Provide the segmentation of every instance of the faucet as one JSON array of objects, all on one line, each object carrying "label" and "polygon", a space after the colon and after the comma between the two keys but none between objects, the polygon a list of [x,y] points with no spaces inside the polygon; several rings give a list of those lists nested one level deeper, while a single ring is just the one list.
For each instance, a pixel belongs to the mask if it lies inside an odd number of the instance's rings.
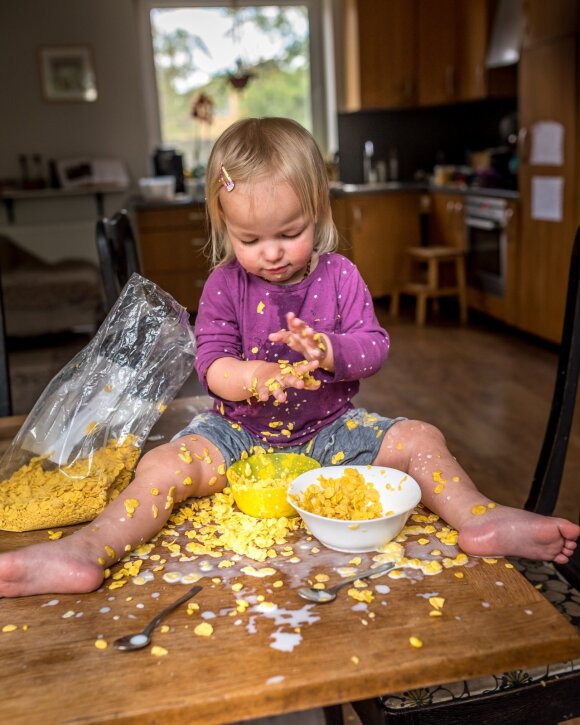
[{"label": "faucet", "polygon": [[374,144],[371,140],[367,140],[364,145],[363,160],[363,179],[364,183],[370,183],[376,180],[376,173],[373,167]]}]

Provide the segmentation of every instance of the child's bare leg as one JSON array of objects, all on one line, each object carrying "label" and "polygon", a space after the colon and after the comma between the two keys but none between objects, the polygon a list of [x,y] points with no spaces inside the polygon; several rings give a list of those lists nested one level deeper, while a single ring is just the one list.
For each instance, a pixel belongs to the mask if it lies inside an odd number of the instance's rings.
[{"label": "child's bare leg", "polygon": [[404,470],[414,477],[420,486],[424,505],[439,515],[450,525],[459,531],[459,545],[468,554],[483,556],[519,556],[540,560],[552,560],[558,563],[566,563],[576,548],[576,540],[580,535],[580,526],[561,518],[542,516],[531,512],[494,503],[480,492],[446,447],[443,435],[434,426],[418,421],[399,421],[387,431],[375,463]]},{"label": "child's bare leg", "polygon": [[133,481],[95,520],[63,539],[35,545],[0,555],[0,597],[11,597],[45,593],[71,593],[92,591],[102,584],[104,569],[122,558],[132,548],[152,538],[163,526],[171,514],[174,504],[193,496],[203,496],[223,489],[226,481],[223,471],[223,457],[215,446],[201,437],[187,436],[146,453],[138,464]]}]

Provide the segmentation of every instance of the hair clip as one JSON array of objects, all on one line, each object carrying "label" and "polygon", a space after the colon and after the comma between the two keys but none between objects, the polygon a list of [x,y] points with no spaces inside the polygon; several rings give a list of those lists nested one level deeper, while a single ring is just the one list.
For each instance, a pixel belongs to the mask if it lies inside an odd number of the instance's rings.
[{"label": "hair clip", "polygon": [[223,185],[225,189],[229,192],[233,191],[235,184],[223,164],[222,163],[220,169],[219,182]]}]

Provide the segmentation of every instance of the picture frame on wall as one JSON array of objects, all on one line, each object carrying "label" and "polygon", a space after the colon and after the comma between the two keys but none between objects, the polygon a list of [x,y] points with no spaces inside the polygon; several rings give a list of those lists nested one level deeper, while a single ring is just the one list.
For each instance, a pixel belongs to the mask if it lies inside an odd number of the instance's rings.
[{"label": "picture frame on wall", "polygon": [[69,46],[47,46],[39,48],[39,59],[41,86],[43,97],[46,101],[63,102],[95,102],[98,96],[94,61],[91,46],[83,45],[71,45]]}]

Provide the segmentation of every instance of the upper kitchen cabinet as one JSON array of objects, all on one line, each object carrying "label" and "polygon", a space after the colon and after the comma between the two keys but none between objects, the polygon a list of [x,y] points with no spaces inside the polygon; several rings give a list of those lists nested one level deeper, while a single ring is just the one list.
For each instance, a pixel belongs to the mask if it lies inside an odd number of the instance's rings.
[{"label": "upper kitchen cabinet", "polygon": [[515,68],[486,70],[485,62],[497,0],[357,0],[360,90],[360,106],[365,109],[436,105],[481,99],[493,96],[516,96]]},{"label": "upper kitchen cabinet", "polygon": [[420,105],[430,105],[448,103],[455,100],[457,95],[457,70],[456,53],[458,37],[458,20],[456,10],[456,0],[418,0],[419,4],[418,38],[419,56],[418,99]]},{"label": "upper kitchen cabinet", "polygon": [[484,99],[491,97],[516,96],[517,80],[515,67],[486,69],[486,58],[497,4],[495,0],[418,0],[419,34],[419,62],[418,99],[419,105],[432,105]]},{"label": "upper kitchen cabinet", "polygon": [[470,0],[466,2],[456,2],[457,26],[457,42],[455,84],[453,89],[457,98],[465,101],[482,99],[488,96],[490,90],[485,63],[491,28],[493,5],[489,0]]},{"label": "upper kitchen cabinet", "polygon": [[579,8],[578,0],[535,0],[523,0],[523,31],[522,44],[524,49],[532,47],[539,43],[556,39],[570,34],[571,30],[577,27]]},{"label": "upper kitchen cabinet", "polygon": [[416,80],[417,76],[416,64],[417,60],[416,44],[417,36],[417,0],[358,0],[359,57],[361,106],[365,108],[402,107],[415,105],[417,96]]}]

